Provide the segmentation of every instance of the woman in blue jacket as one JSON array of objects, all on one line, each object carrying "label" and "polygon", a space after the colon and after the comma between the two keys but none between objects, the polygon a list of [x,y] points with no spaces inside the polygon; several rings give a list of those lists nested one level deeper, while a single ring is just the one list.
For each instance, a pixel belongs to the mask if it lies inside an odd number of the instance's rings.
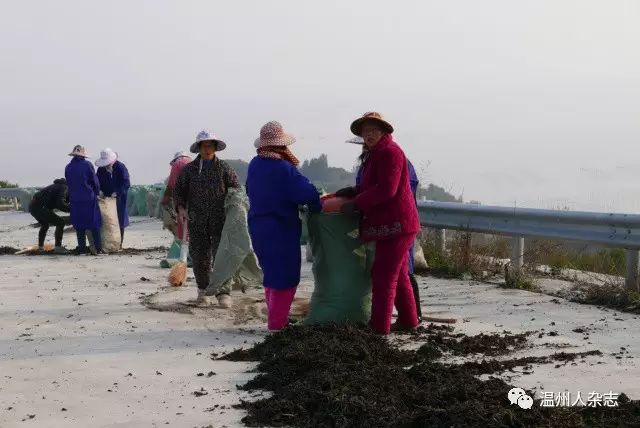
[{"label": "woman in blue jacket", "polygon": [[300,239],[301,235],[301,222],[299,218],[299,206],[308,205],[311,211],[319,211],[321,207],[318,190],[297,169],[299,162],[287,147],[295,142],[294,136],[285,133],[280,123],[273,121],[264,125],[256,142],[257,155],[249,164],[246,188],[250,203],[248,217],[249,229],[254,249],[264,273],[265,294],[268,312],[268,330],[280,330],[287,325],[289,311],[300,279],[301,259]]},{"label": "woman in blue jacket", "polygon": [[65,169],[65,177],[67,182],[70,207],[70,220],[77,233],[78,245],[76,254],[86,254],[86,232],[91,231],[95,246],[91,250],[94,255],[102,253],[100,232],[101,222],[101,216],[97,199],[99,192],[99,183],[93,165],[87,160],[88,156],[84,147],[77,145],[70,154],[72,159]]},{"label": "woman in blue jacket", "polygon": [[115,196],[117,201],[117,207],[118,217],[121,235],[121,246],[124,238],[124,230],[129,224],[129,219],[127,207],[127,196],[130,185],[130,180],[128,171],[125,165],[121,162],[117,160],[117,154],[109,148],[107,148],[101,152],[100,158],[96,162],[96,166],[98,166],[97,175],[99,182],[101,191],[105,197]]}]

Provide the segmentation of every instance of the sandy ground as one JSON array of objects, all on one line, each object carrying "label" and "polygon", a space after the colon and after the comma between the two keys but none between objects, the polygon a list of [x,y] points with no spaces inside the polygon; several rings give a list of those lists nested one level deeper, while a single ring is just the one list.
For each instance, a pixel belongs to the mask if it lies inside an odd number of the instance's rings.
[{"label": "sandy ground", "polygon": [[[233,310],[195,308],[187,303],[196,295],[193,280],[182,290],[166,287],[166,271],[157,266],[164,253],[156,252],[133,256],[75,257],[39,256],[0,256],[0,427],[88,427],[172,426],[185,427],[237,427],[244,413],[230,407],[246,396],[235,387],[250,378],[251,364],[211,361],[211,356],[258,341],[265,334],[262,289],[250,289],[245,295],[237,291]],[[531,374],[514,373],[511,382],[517,386],[557,392],[624,392],[632,398],[640,399],[640,362],[640,320],[635,316],[578,304],[540,294],[516,290],[504,290],[489,284],[421,278],[423,310],[426,315],[458,318],[457,328],[468,334],[508,330],[514,332],[545,329],[543,338],[532,336],[533,348],[521,352],[525,355],[546,355],[563,350],[573,352],[598,349],[605,355],[556,368],[553,364],[536,366]],[[0,215],[0,246],[22,247],[33,244],[37,230],[28,226],[33,220],[26,214],[4,213]],[[136,219],[126,234],[125,247],[144,248],[170,244],[170,237],[154,219]],[[300,299],[308,297],[313,287],[309,264],[304,264]],[[588,329],[588,335],[572,331],[580,326]],[[66,235],[67,246],[73,247],[73,236]]]}]

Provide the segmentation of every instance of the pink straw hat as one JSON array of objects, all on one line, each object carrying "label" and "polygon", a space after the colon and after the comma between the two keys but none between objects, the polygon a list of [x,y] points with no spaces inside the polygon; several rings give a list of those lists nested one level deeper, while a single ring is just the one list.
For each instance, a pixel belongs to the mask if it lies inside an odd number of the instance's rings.
[{"label": "pink straw hat", "polygon": [[276,121],[270,121],[263,126],[260,131],[260,137],[255,140],[254,147],[259,148],[269,146],[288,146],[296,142],[295,137],[284,132],[282,125]]}]

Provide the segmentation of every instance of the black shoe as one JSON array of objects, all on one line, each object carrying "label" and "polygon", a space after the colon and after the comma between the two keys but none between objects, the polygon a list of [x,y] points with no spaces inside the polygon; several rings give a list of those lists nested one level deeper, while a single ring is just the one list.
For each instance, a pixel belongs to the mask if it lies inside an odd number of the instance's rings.
[{"label": "black shoe", "polygon": [[414,331],[417,327],[418,326],[409,327],[402,325],[397,322],[396,322],[391,325],[390,331],[391,329],[391,332],[402,333],[409,333]]},{"label": "black shoe", "polygon": [[101,249],[95,249],[90,247],[89,251],[92,256],[96,256],[105,255],[106,253]]}]

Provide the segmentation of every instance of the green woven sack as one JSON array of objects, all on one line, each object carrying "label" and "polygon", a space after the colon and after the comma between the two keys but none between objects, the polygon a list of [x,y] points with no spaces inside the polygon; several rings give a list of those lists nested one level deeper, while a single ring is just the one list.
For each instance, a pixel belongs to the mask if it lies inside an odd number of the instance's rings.
[{"label": "green woven sack", "polygon": [[308,221],[309,236],[314,259],[313,268],[315,287],[311,298],[309,315],[305,320],[305,324],[332,322],[342,322],[365,323],[369,321],[371,308],[371,293],[370,270],[373,261],[374,251],[363,246],[357,235],[358,221],[340,214],[310,214]]}]

